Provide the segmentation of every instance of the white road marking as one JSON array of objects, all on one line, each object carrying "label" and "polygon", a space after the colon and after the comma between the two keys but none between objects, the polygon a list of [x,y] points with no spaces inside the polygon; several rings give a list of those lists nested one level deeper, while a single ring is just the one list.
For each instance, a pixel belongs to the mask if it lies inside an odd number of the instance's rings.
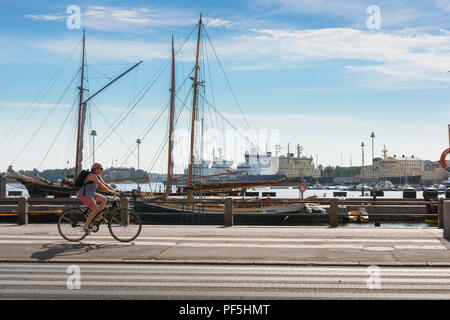
[{"label": "white road marking", "polygon": [[[83,281],[81,285],[92,287],[96,286],[101,287],[172,287],[207,288],[213,287],[228,288],[262,288],[266,289],[275,288],[281,289],[285,288],[292,289],[360,289],[364,290],[368,289],[364,280],[359,283],[340,283],[342,282],[329,283],[264,283],[262,278],[259,282],[237,282],[233,283],[211,282],[207,283],[203,282],[175,282],[165,281],[159,282],[155,281],[147,282],[138,281],[140,282],[116,281],[107,282],[91,281]],[[382,288],[386,290],[446,290],[450,291],[450,285],[421,284],[411,284],[401,285],[403,284],[388,285],[383,283]],[[0,286],[61,286],[66,287],[66,281],[55,280],[53,281],[42,281],[0,280]],[[0,293],[3,291],[0,288]]]},{"label": "white road marking", "polygon": [[[39,240],[0,240],[0,244],[46,244],[50,243],[55,244],[73,245],[77,244],[94,245],[103,245],[108,244],[126,246],[134,245],[145,246],[162,246],[185,247],[217,247],[240,248],[269,248],[292,249],[350,249],[361,250],[367,247],[366,245],[338,244],[313,244],[309,245],[301,244],[262,244],[240,243],[196,242],[159,242],[143,241],[137,240],[133,242],[103,241],[91,241],[88,237],[79,242],[70,242],[63,240],[59,241]],[[448,250],[441,242],[439,245],[394,245],[394,249],[430,250]]]},{"label": "white road marking", "polygon": [[[188,236],[184,237],[151,237],[139,236],[137,240],[150,240],[173,241],[225,241],[229,242],[234,241],[268,242],[302,242],[300,243],[309,242],[348,242],[352,243],[356,242],[369,243],[383,243],[387,242],[390,243],[394,242],[403,243],[401,242],[410,243],[433,243],[440,244],[441,242],[437,239],[404,239],[386,238],[382,239],[348,238],[343,239],[341,238],[254,238],[250,237],[246,238],[239,237],[192,237]],[[16,240],[25,239],[47,239],[64,240],[59,236],[34,236],[18,235],[20,236],[12,235],[0,235],[0,239],[18,239]],[[111,239],[111,235],[90,235],[87,239]]]}]

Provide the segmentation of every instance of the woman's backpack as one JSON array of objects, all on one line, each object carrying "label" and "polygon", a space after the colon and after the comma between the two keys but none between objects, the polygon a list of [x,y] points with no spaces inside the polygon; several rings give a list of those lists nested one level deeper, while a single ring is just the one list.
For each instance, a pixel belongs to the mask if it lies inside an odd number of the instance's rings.
[{"label": "woman's backpack", "polygon": [[[74,184],[78,189],[82,187],[86,178],[91,172],[92,171],[86,170],[82,170],[76,178]],[[92,183],[92,181],[91,181],[90,181],[85,184]]]}]

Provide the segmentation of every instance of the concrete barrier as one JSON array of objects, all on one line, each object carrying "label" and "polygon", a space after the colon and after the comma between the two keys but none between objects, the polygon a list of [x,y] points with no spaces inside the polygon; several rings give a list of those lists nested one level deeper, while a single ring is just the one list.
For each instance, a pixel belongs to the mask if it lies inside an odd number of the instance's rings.
[{"label": "concrete barrier", "polygon": [[330,215],[329,213],[330,219],[329,226],[332,228],[336,228],[338,225],[338,214],[339,210],[338,203],[338,199],[331,199],[330,204]]},{"label": "concrete barrier", "polygon": [[444,223],[443,227],[444,231],[444,237],[448,242],[450,239],[450,202],[449,200],[445,200],[443,204],[443,219]]},{"label": "concrete barrier", "polygon": [[19,198],[18,199],[17,205],[18,219],[18,225],[24,225],[28,224],[28,202],[26,197],[21,197]]},{"label": "concrete barrier", "polygon": [[225,201],[224,223],[225,227],[229,227],[233,226],[234,223],[232,209],[232,198],[226,198]]}]

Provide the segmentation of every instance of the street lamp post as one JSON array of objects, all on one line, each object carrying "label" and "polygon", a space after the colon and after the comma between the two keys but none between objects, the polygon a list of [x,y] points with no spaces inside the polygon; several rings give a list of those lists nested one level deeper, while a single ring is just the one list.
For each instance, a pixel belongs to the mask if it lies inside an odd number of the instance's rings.
[{"label": "street lamp post", "polygon": [[361,193],[362,191],[362,196],[364,196],[364,145],[363,141],[361,145],[362,149],[362,161],[361,176],[362,184],[362,188]]},{"label": "street lamp post", "polygon": [[92,130],[91,133],[93,141],[92,155],[93,159],[93,163],[95,163],[95,136],[97,136],[96,131],[94,130]]},{"label": "street lamp post", "polygon": [[406,174],[407,160],[407,156],[403,155],[402,154],[402,158],[406,159],[405,160],[404,167],[404,183],[405,187],[407,184],[407,180],[406,182],[407,177]]},{"label": "street lamp post", "polygon": [[[138,148],[138,164],[137,169],[139,173],[140,154],[140,147],[141,141],[142,140],[138,139],[136,141]],[[140,192],[140,184],[138,179],[138,189]]]},{"label": "street lamp post", "polygon": [[372,169],[373,173],[372,177],[373,181],[373,185],[375,185],[375,175],[374,158],[374,139],[375,137],[374,132],[372,132],[370,137],[372,138]]}]

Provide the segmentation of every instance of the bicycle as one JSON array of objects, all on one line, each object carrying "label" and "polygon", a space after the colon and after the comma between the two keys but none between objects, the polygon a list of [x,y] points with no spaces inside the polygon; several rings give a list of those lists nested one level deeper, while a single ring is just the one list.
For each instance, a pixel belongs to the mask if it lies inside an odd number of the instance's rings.
[{"label": "bicycle", "polygon": [[[107,223],[109,231],[113,238],[121,242],[128,242],[132,241],[138,237],[142,228],[142,221],[132,208],[120,208],[117,197],[116,199],[115,197],[111,205],[107,205],[104,209],[96,213],[89,226],[89,232],[97,233],[102,223]],[[72,242],[78,242],[85,238],[88,234],[84,228],[86,222],[90,211],[88,208],[82,209],[77,206],[68,209],[62,212],[58,220],[58,230],[61,236],[65,239]],[[97,217],[103,213],[102,219],[97,220]]]}]

